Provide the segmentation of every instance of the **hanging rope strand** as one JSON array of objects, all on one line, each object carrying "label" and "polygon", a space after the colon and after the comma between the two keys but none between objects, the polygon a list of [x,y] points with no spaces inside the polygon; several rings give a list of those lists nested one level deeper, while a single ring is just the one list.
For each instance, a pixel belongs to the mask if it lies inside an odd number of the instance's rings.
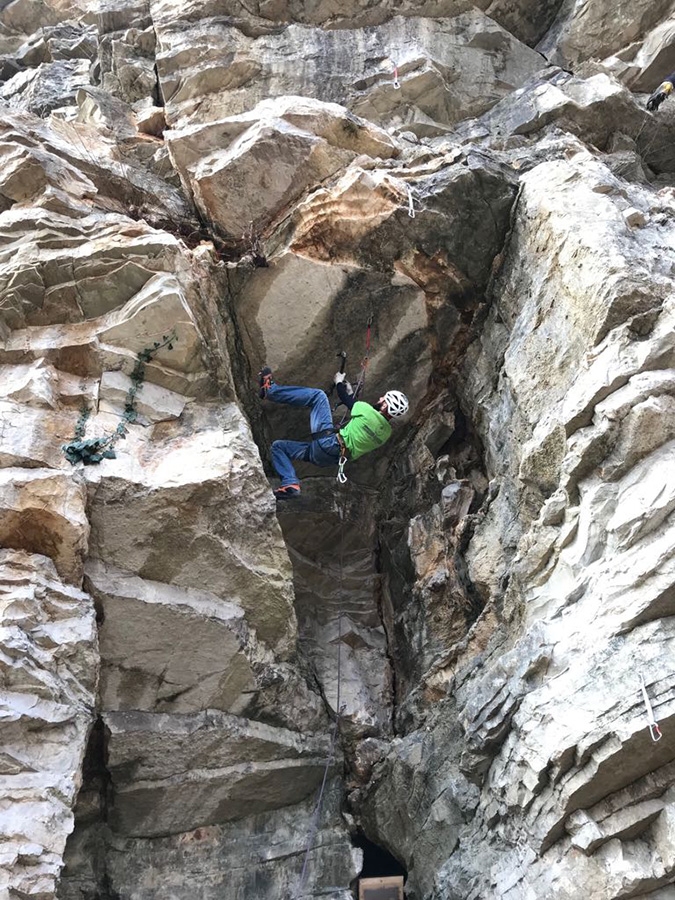
[{"label": "hanging rope strand", "polygon": [[338,718],[342,714],[341,697],[341,655],[342,621],[343,613],[342,606],[344,595],[344,537],[347,508],[347,494],[345,493],[343,497],[342,507],[340,509],[340,544],[339,567],[339,587],[340,607],[338,615],[338,637],[337,670],[336,707],[336,711]]},{"label": "hanging rope strand", "polygon": [[[337,668],[337,676],[335,718],[328,757],[325,766],[321,785],[311,822],[301,873],[296,893],[296,900],[300,900],[307,880],[309,857],[317,835],[325,790],[329,771],[333,761],[338,737],[340,717],[342,712],[341,703],[341,677],[342,609],[340,609],[338,615]],[[340,533],[339,578],[340,589],[339,594],[341,603],[343,596],[343,588],[344,530],[347,502],[346,497],[340,509]]]},{"label": "hanging rope strand", "polygon": [[322,782],[313,815],[303,862],[303,866],[296,894],[296,900],[300,900],[307,878],[307,871],[310,853],[314,844],[318,829],[319,821],[323,800],[328,774],[334,755],[335,748],[337,740],[339,717],[336,717],[332,733],[331,744],[329,754],[324,771]]}]

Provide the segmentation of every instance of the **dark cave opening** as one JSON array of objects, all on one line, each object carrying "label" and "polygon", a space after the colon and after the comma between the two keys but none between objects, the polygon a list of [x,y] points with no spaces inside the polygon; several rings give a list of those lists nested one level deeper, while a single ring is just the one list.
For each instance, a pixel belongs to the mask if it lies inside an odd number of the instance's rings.
[{"label": "dark cave opening", "polygon": [[363,866],[358,878],[371,878],[389,876],[403,876],[404,880],[407,879],[407,870],[391,853],[368,839],[362,832],[358,832],[352,839],[352,844],[363,851]]}]

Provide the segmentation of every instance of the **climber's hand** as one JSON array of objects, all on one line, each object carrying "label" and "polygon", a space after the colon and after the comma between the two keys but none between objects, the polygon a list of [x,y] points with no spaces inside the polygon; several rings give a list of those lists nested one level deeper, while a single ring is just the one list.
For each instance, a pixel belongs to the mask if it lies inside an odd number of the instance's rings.
[{"label": "climber's hand", "polygon": [[337,372],[334,377],[334,384],[338,384],[345,381],[346,377],[345,373],[343,372]]},{"label": "climber's hand", "polygon": [[656,111],[659,107],[673,90],[673,84],[668,80],[660,85],[650,96],[646,104],[649,111]]},{"label": "climber's hand", "polygon": [[663,91],[657,90],[650,96],[648,100],[646,105],[648,110],[652,112],[658,110],[659,106],[665,101],[666,95]]}]

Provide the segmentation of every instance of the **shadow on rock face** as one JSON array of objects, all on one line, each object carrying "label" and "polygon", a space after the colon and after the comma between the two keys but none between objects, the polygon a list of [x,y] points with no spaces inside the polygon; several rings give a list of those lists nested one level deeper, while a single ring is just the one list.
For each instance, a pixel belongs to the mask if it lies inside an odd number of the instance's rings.
[{"label": "shadow on rock face", "polygon": [[300,650],[310,662],[329,706],[334,712],[339,705],[342,709],[342,729],[344,733],[362,736],[387,733],[390,727],[391,695],[391,673],[387,653],[386,638],[379,611],[379,578],[377,570],[374,492],[351,485],[341,488],[330,478],[316,477],[305,479],[301,498],[278,503],[278,515],[293,567]]}]

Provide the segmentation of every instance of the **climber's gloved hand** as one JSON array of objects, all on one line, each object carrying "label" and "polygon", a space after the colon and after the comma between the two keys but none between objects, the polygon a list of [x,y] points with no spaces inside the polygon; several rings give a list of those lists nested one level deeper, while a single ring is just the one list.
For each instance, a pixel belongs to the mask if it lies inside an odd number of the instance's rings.
[{"label": "climber's gloved hand", "polygon": [[657,110],[661,104],[665,101],[666,95],[664,91],[657,90],[650,96],[648,100],[646,105],[648,110],[653,112]]},{"label": "climber's gloved hand", "polygon": [[334,377],[334,383],[337,385],[343,383],[346,390],[347,395],[351,396],[354,392],[351,384],[346,378],[345,373],[341,372],[337,372]]},{"label": "climber's gloved hand", "polygon": [[664,81],[650,96],[646,105],[648,110],[652,112],[658,110],[659,106],[664,102],[667,97],[673,90],[673,84],[669,81]]}]

